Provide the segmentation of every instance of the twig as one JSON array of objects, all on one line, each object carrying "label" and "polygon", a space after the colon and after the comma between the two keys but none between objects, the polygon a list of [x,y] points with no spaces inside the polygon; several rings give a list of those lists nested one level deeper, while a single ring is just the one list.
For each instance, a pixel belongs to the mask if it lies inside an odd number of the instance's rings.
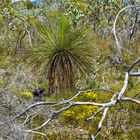
[{"label": "twig", "polygon": [[46,105],[53,105],[58,103],[56,102],[41,102],[33,104],[28,107],[21,113],[16,116],[12,121],[13,121],[18,118],[22,116],[23,115],[32,108],[39,106]]},{"label": "twig", "polygon": [[130,71],[129,76],[140,76],[140,72],[131,72]]},{"label": "twig", "polygon": [[136,65],[140,62],[140,57],[136,60],[135,61],[129,68],[128,71],[129,73],[134,67]]},{"label": "twig", "polygon": [[139,105],[140,105],[140,101],[135,99],[125,97],[124,99],[123,97],[123,101],[126,101],[135,103]]},{"label": "twig", "polygon": [[91,116],[86,119],[89,120],[90,120],[96,117],[96,115],[97,115],[105,108],[103,107],[102,107]]},{"label": "twig", "polygon": [[25,132],[30,133],[31,133],[43,136],[45,139],[46,140],[48,140],[47,136],[46,135],[46,134],[40,132],[28,130],[24,130]]}]

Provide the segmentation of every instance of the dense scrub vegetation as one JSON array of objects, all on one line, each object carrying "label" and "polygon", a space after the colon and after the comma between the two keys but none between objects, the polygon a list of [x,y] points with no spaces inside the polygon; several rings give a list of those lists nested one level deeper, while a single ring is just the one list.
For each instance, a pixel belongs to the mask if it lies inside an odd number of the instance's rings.
[{"label": "dense scrub vegetation", "polygon": [[[46,102],[57,102],[69,100],[80,91],[85,91],[73,101],[86,102],[91,102],[104,103],[109,102],[113,94],[120,92],[123,86],[125,77],[124,73],[126,72],[130,65],[132,65],[136,59],[140,57],[140,9],[139,0],[124,1],[120,0],[59,0],[46,0],[38,2],[24,1],[0,0],[0,139],[5,140],[38,140],[47,139],[44,135],[50,140],[72,140],[89,139],[92,133],[97,133],[98,128],[98,124],[104,112],[100,112],[93,120],[86,120],[91,116],[100,108],[98,106],[86,105],[75,106],[61,113],[58,117],[54,117],[53,121],[36,131],[31,132],[27,131],[33,128],[37,128],[50,117],[52,113],[67,106],[63,103],[58,106],[47,106],[44,105],[35,107],[14,119],[19,114],[29,106],[35,103]],[[140,140],[140,110],[139,105],[127,102],[123,102],[111,108],[110,109],[104,121],[102,130],[98,135],[97,140]],[[140,77],[129,77],[129,83],[125,95],[132,98],[139,100],[140,96]],[[119,11],[126,6],[128,6],[119,16],[116,23],[117,41],[113,33],[115,18]],[[132,71],[139,71],[140,63]],[[139,5],[136,7],[129,7],[129,5]],[[41,88],[42,91],[35,95]],[[117,46],[121,46],[118,50]]]}]

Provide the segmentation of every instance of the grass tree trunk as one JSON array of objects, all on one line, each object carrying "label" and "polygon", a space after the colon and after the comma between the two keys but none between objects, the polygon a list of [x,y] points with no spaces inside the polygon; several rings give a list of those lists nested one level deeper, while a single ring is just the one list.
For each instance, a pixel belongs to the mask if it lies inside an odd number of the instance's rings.
[{"label": "grass tree trunk", "polygon": [[70,91],[73,91],[74,89],[74,81],[73,77],[74,79],[73,73],[71,60],[70,59],[68,53],[60,52],[61,53],[54,54],[50,59],[51,63],[50,61],[48,73],[49,86],[48,89],[48,94],[59,92],[68,91],[66,90]]}]

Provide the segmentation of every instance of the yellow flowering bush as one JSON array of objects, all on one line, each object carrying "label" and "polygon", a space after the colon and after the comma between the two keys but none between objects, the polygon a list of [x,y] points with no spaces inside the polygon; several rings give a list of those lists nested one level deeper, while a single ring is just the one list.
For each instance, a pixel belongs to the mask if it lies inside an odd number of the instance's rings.
[{"label": "yellow flowering bush", "polygon": [[83,93],[83,95],[78,97],[77,100],[80,101],[87,101],[94,102],[97,98],[97,94],[93,93],[95,92],[90,91],[90,92]]},{"label": "yellow flowering bush", "polygon": [[[66,123],[67,123],[76,124],[74,125],[81,123],[79,124],[83,124],[83,125],[87,123],[87,118],[94,114],[99,108],[100,107],[89,105],[79,105],[81,106],[77,106],[72,108],[68,110],[63,113],[62,117]],[[96,100],[97,96],[98,95],[93,92],[88,92],[86,93],[85,93],[81,96],[76,99],[79,101],[89,101],[91,102]],[[98,115],[95,119],[96,122],[99,118]]]},{"label": "yellow flowering bush", "polygon": [[[98,107],[94,106],[90,106],[83,105],[75,107],[74,107],[64,112],[62,116],[63,117],[65,122],[73,124],[79,124],[79,123],[84,125],[85,124],[87,123],[87,118],[94,114],[98,109]],[[98,116],[97,118],[96,116],[95,121],[100,118]]]},{"label": "yellow flowering bush", "polygon": [[28,99],[32,97],[34,95],[30,92],[26,91],[21,93],[24,98]]}]

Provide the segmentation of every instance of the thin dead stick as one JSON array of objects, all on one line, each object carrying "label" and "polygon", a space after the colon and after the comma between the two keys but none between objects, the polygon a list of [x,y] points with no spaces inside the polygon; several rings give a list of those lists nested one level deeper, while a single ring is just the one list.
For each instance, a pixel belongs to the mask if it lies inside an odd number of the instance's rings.
[{"label": "thin dead stick", "polygon": [[45,133],[34,131],[23,130],[26,131],[24,132],[36,134],[44,137],[46,139],[44,140],[48,140],[48,139]]}]

